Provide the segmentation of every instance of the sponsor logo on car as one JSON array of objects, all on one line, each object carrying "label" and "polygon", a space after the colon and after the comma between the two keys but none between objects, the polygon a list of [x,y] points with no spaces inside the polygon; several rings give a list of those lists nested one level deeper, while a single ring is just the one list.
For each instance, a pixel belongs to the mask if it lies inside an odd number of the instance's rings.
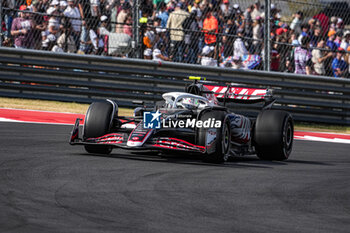
[{"label": "sponsor logo on car", "polygon": [[217,133],[216,129],[208,129],[206,137],[206,145],[208,146],[212,146],[213,142],[215,141],[217,137]]}]

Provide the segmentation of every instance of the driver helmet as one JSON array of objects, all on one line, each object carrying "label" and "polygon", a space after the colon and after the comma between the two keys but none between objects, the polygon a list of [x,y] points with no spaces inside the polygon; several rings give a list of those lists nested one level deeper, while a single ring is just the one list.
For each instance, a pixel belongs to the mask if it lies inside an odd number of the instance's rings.
[{"label": "driver helmet", "polygon": [[191,98],[183,98],[180,102],[188,109],[196,109],[199,103],[198,104],[198,100]]}]

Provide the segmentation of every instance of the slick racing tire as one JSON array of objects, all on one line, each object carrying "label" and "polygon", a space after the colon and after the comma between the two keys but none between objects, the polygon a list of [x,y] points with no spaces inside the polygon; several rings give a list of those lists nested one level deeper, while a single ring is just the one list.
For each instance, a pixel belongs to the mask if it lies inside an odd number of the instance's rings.
[{"label": "slick racing tire", "polygon": [[[83,139],[92,138],[96,138],[108,134],[111,127],[111,125],[113,106],[110,102],[106,101],[101,102],[94,102],[90,105],[86,114],[83,132]],[[89,153],[106,154],[110,154],[112,150],[112,146],[96,145],[85,145],[85,150]]]},{"label": "slick racing tire", "polygon": [[[221,128],[216,128],[216,137],[208,146],[207,144],[208,140],[213,140],[208,138],[208,130],[215,130],[215,129],[211,129],[201,128],[197,129],[197,139],[198,145],[205,146],[208,150],[204,153],[202,158],[203,162],[212,163],[217,163],[215,164],[223,163],[227,161],[230,149],[230,125],[228,121],[225,117],[227,112],[223,111],[218,111],[212,110],[214,111],[208,111],[204,113],[200,116],[200,120],[204,121],[208,119],[213,118],[221,121]],[[208,149],[209,147],[212,149]]]},{"label": "slick racing tire", "polygon": [[276,110],[265,110],[258,115],[255,126],[254,131],[254,137],[253,141],[257,155],[260,159],[267,160],[284,160],[288,159],[292,151],[293,143],[294,126],[292,116],[288,113],[284,111]]}]

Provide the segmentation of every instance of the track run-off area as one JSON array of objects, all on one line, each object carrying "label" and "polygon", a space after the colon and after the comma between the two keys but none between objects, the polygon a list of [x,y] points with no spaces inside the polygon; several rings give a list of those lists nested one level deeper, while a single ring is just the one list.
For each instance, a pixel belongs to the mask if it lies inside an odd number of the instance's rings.
[{"label": "track run-off area", "polygon": [[350,223],[350,137],[345,134],[336,134],[309,132],[296,132],[292,156],[286,161],[263,161],[254,156],[235,158],[222,165],[214,165],[202,163],[199,157],[176,154],[159,156],[149,152],[135,152],[115,149],[110,156],[100,156],[87,154],[81,146],[70,146],[68,142],[74,119],[83,115],[8,109],[0,109],[0,232],[175,232],[343,232],[349,232]]}]

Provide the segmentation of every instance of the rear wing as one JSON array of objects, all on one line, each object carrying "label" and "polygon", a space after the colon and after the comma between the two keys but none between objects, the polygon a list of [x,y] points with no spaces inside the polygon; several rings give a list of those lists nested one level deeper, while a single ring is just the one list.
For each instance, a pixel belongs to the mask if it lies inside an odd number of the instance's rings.
[{"label": "rear wing", "polygon": [[216,85],[203,85],[204,89],[208,89],[207,91],[203,89],[203,93],[207,93],[206,92],[214,94],[217,99],[218,97],[218,100],[223,99],[230,100],[228,101],[233,101],[237,100],[237,102],[259,102],[269,100],[272,98],[272,92],[268,89],[263,89],[251,88],[235,86],[230,85],[226,86]]},{"label": "rear wing", "polygon": [[272,94],[272,91],[268,89],[264,89],[244,87],[238,86],[228,85],[226,86],[222,85],[218,85],[204,84],[202,90],[202,94],[213,94],[219,101],[224,103],[225,106],[226,102],[247,103],[247,104],[254,103],[264,102],[263,109],[271,108],[271,107],[275,101]]},{"label": "rear wing", "polygon": [[271,107],[275,101],[273,97],[272,90],[270,89],[255,88],[249,87],[240,86],[239,84],[232,84],[224,85],[216,84],[205,81],[205,78],[200,77],[196,77],[190,76],[189,79],[194,80],[194,83],[186,87],[186,92],[199,95],[205,96],[210,99],[210,95],[214,96],[219,101],[224,103],[224,106],[228,102],[245,103],[250,104],[255,103],[264,102],[263,108],[266,109]]},{"label": "rear wing", "polygon": [[221,85],[213,85],[207,84],[209,85],[203,85],[202,94],[209,93],[214,95],[217,99],[219,101],[224,103],[224,106],[228,102],[242,103],[251,104],[255,103],[264,102],[263,109],[271,108],[275,101],[272,94],[272,91],[268,89],[254,88],[237,86],[229,85],[225,86]]}]

